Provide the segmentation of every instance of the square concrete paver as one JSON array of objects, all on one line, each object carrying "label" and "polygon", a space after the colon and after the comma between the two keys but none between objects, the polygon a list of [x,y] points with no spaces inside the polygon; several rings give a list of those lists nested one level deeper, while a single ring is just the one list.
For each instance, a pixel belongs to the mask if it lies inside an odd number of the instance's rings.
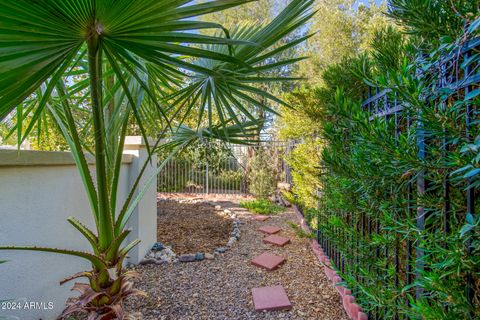
[{"label": "square concrete paver", "polygon": [[256,311],[261,311],[268,310],[266,311],[281,310],[287,310],[293,308],[284,289],[282,286],[278,285],[278,286],[255,288],[253,288],[252,291],[253,300]]},{"label": "square concrete paver", "polygon": [[274,234],[279,232],[282,230],[278,227],[274,226],[264,226],[260,228],[259,227],[258,231],[268,234]]},{"label": "square concrete paver", "polygon": [[255,216],[254,215],[253,220],[259,221],[263,221],[262,222],[267,220],[271,217],[265,216],[259,215],[260,216]]},{"label": "square concrete paver", "polygon": [[252,264],[261,268],[263,268],[269,271],[271,271],[275,269],[279,266],[284,262],[285,262],[285,258],[266,252],[265,252],[251,260]]},{"label": "square concrete paver", "polygon": [[287,238],[273,234],[264,238],[263,241],[265,243],[271,244],[282,247],[289,243],[290,241],[291,240]]}]

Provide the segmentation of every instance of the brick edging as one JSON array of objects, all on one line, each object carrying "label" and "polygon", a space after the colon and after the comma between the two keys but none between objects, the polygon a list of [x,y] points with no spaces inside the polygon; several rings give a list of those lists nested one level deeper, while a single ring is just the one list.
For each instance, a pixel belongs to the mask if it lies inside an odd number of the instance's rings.
[{"label": "brick edging", "polygon": [[[359,305],[355,303],[355,298],[352,294],[351,290],[345,287],[341,286],[337,286],[337,284],[343,281],[337,273],[332,267],[329,257],[324,253],[323,249],[315,239],[312,239],[310,243],[312,250],[315,254],[320,262],[324,265],[324,271],[326,275],[335,287],[335,289],[341,294],[343,306],[350,319],[355,320],[368,320],[368,316],[364,313]],[[300,221],[301,228],[306,232],[312,232],[312,231],[307,224],[297,205],[294,205],[293,207],[297,217]]]}]

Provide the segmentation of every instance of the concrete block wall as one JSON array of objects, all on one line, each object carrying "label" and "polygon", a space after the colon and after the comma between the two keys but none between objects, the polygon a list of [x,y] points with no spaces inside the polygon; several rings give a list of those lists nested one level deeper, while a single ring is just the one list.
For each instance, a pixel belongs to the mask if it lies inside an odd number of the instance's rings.
[{"label": "concrete block wall", "polygon": [[[89,227],[94,227],[89,204],[81,179],[70,152],[48,152],[20,150],[0,150],[0,245],[29,245],[54,247],[81,250],[90,250],[88,242],[65,220],[72,215]],[[91,269],[89,263],[81,258],[50,253],[22,251],[0,251],[0,260],[9,260],[0,266],[0,301],[9,300],[0,304],[0,319],[43,320],[55,319],[63,310],[66,299],[74,294],[70,291],[73,282],[60,286],[59,281],[77,272]],[[129,240],[140,239],[141,243],[130,255],[129,263],[138,263],[152,244],[156,241],[156,180],[155,178],[139,204],[128,226],[134,230]],[[144,142],[137,137],[129,137],[126,141],[126,151],[122,161],[121,176],[118,193],[120,204],[126,198],[130,187],[136,178],[147,155]],[[157,159],[154,157],[146,170],[143,180],[154,174]],[[94,160],[89,157],[88,162],[93,168]]]}]

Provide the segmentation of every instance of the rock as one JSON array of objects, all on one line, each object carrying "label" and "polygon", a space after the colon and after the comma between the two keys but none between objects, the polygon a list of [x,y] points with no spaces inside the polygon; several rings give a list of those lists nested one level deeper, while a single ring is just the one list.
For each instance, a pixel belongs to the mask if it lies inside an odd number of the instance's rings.
[{"label": "rock", "polygon": [[203,253],[199,252],[198,251],[195,255],[195,260],[200,261],[204,260],[205,256]]},{"label": "rock", "polygon": [[281,190],[289,191],[291,189],[291,185],[285,182],[278,182],[277,184],[277,188]]},{"label": "rock", "polygon": [[215,256],[213,254],[207,253],[205,255],[205,259],[210,260],[216,259],[215,258]]},{"label": "rock", "polygon": [[216,205],[215,208],[217,210],[221,210],[221,206],[220,205]]},{"label": "rock", "polygon": [[175,257],[176,255],[171,249],[167,247],[163,252],[164,255],[166,256]]},{"label": "rock", "polygon": [[141,260],[139,264],[142,265],[155,264],[156,262],[156,260],[151,258],[148,258]]},{"label": "rock", "polygon": [[192,254],[184,254],[179,257],[179,261],[182,262],[192,262],[196,260],[196,256]]},{"label": "rock", "polygon": [[143,314],[140,312],[133,312],[128,315],[128,319],[135,320],[142,320],[143,318]]},{"label": "rock", "polygon": [[175,258],[171,257],[162,257],[160,260],[160,262],[165,263],[169,263],[175,260]]},{"label": "rock", "polygon": [[226,209],[223,211],[225,214],[231,214],[232,212],[230,210]]},{"label": "rock", "polygon": [[152,249],[150,250],[155,251],[159,251],[165,249],[165,246],[160,242],[156,242],[152,247]]},{"label": "rock", "polygon": [[219,253],[223,253],[227,251],[227,248],[223,247],[221,247],[214,250]]}]

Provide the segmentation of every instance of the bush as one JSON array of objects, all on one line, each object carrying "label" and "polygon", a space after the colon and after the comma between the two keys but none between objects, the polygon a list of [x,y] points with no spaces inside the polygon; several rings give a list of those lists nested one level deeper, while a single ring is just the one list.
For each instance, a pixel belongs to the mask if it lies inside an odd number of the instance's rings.
[{"label": "bush", "polygon": [[257,200],[244,201],[240,202],[240,206],[244,208],[248,209],[258,214],[265,215],[273,215],[284,211],[285,209],[284,207],[277,205],[266,199],[255,199]]},{"label": "bush", "polygon": [[248,161],[247,167],[248,191],[255,196],[259,198],[267,198],[275,193],[278,173],[276,160],[279,160],[278,156],[272,153],[277,151],[267,148],[257,147],[254,154]]},{"label": "bush", "polygon": [[[478,319],[480,314],[480,203],[476,199],[471,209],[466,206],[467,188],[478,200],[480,183],[480,129],[477,109],[470,111],[472,125],[466,126],[469,107],[480,105],[478,83],[468,93],[453,79],[449,87],[440,88],[442,70],[448,79],[457,67],[461,75],[480,63],[480,56],[474,54],[468,59],[460,58],[460,49],[467,39],[478,37],[480,20],[450,23],[451,27],[465,24],[467,32],[456,40],[451,31],[462,31],[455,27],[424,32],[415,23],[431,28],[430,20],[436,23],[445,19],[454,20],[463,17],[478,17],[478,10],[470,6],[471,1],[454,1],[459,12],[474,13],[455,15],[446,1],[411,1],[397,0],[392,8],[408,26],[408,31],[417,30],[422,38],[410,38],[387,29],[375,39],[375,50],[368,55],[351,58],[326,70],[324,76],[325,86],[316,92],[321,110],[311,118],[316,120],[324,143],[321,152],[323,168],[315,178],[320,190],[318,211],[310,211],[313,184],[303,177],[311,176],[311,167],[298,160],[295,190],[305,206],[304,211],[313,229],[318,226],[328,254],[344,280],[366,312],[379,319]],[[377,117],[362,109],[360,94],[368,89],[367,84],[372,88],[389,89],[387,99],[405,107],[401,113]],[[424,5],[414,18],[410,10],[416,5]],[[384,101],[378,99],[378,109]],[[447,57],[451,68],[445,65]]]}]

